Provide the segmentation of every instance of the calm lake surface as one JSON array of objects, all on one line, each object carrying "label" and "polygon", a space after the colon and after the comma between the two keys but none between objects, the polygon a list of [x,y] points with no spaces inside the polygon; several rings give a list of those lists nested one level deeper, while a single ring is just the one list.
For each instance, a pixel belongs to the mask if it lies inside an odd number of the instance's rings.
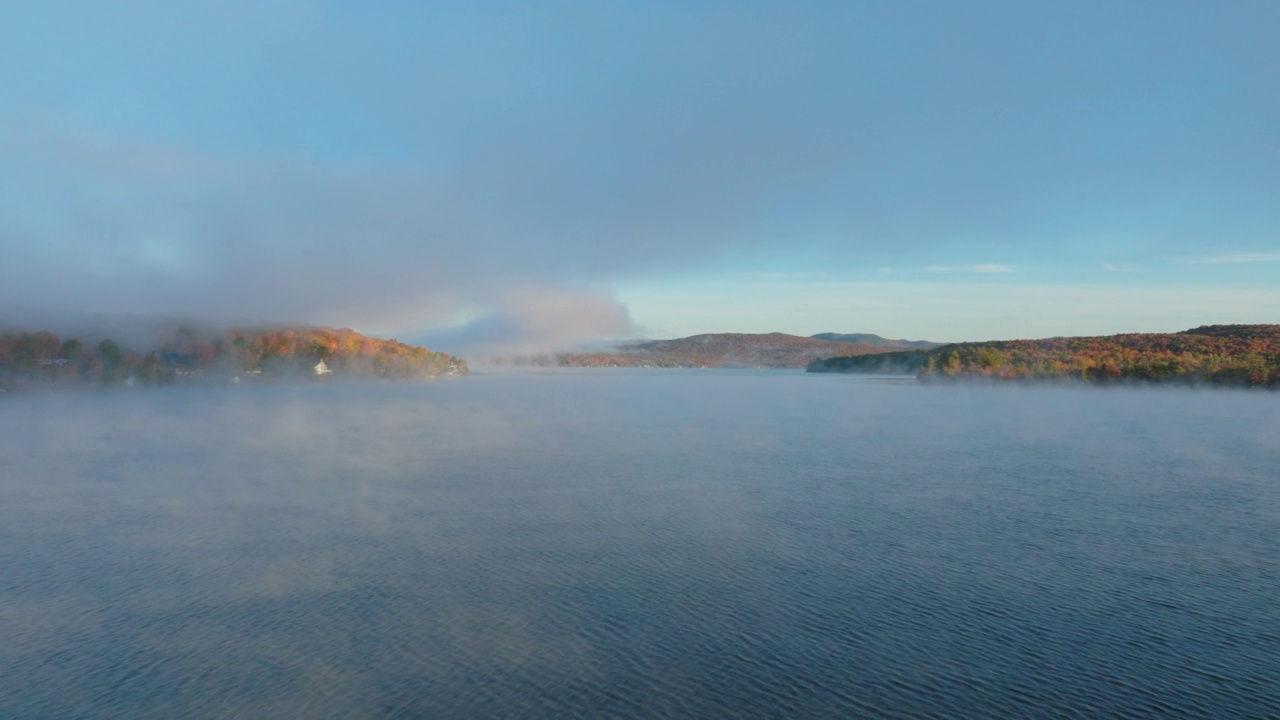
[{"label": "calm lake surface", "polygon": [[778,371],[599,370],[480,374],[465,379],[416,383],[262,385],[0,395],[0,718],[242,717],[439,718],[1280,717],[1280,393],[1232,391],[918,386],[908,382]]}]

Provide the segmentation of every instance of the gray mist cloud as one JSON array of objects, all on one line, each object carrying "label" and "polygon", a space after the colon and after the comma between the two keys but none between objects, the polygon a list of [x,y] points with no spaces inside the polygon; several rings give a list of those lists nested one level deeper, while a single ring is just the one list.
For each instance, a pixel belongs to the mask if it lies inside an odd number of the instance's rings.
[{"label": "gray mist cloud", "polygon": [[543,288],[529,288],[498,293],[496,307],[485,314],[457,326],[433,331],[412,339],[433,347],[448,347],[461,354],[484,353],[498,357],[537,354],[573,347],[588,339],[625,337],[635,329],[626,311],[608,292],[584,290],[549,291]]},{"label": "gray mist cloud", "polygon": [[1062,237],[1088,238],[1142,218],[1148,249],[1204,255],[1195,238],[1212,224],[1190,212],[1205,205],[1239,220],[1231,229],[1246,249],[1276,222],[1276,165],[1250,121],[1280,113],[1280,98],[1240,71],[1277,60],[1263,9],[1230,8],[1206,18],[1195,4],[1031,7],[997,2],[965,7],[813,5],[798,9],[705,5],[694,9],[561,3],[534,9],[401,8],[379,10],[280,2],[223,4],[215,10],[166,10],[143,3],[4,10],[0,23],[0,64],[20,71],[0,75],[0,305],[326,323],[516,347],[537,347],[629,332],[627,311],[599,289],[617,281],[712,267],[733,251],[808,242],[826,256],[876,267],[899,259],[904,266],[977,243],[965,257],[1002,257],[1030,246],[1047,255],[1079,251]]}]

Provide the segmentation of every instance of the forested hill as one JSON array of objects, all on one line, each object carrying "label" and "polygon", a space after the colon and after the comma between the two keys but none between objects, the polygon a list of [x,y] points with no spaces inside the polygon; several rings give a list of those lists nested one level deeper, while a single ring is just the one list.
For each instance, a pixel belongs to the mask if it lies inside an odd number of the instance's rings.
[{"label": "forested hill", "polygon": [[100,383],[161,384],[207,380],[240,380],[293,376],[409,378],[464,374],[469,370],[464,359],[395,341],[373,338],[348,329],[316,327],[211,330],[185,324],[152,331],[150,339],[128,343],[110,338],[61,338],[47,331],[0,333],[0,388],[39,384]]},{"label": "forested hill", "polygon": [[512,362],[523,365],[553,365],[579,367],[746,367],[801,368],[812,360],[842,355],[886,352],[888,348],[860,343],[834,342],[780,333],[756,334],[718,333],[697,335],[680,339],[643,341],[621,344],[609,351],[592,353],[566,353],[545,357],[521,358]]},{"label": "forested hill", "polygon": [[873,357],[841,357],[814,361],[807,369],[812,372],[841,372],[872,373],[888,371],[914,372],[921,380],[972,378],[1003,380],[1038,379],[1073,379],[1096,382],[1142,381],[1280,387],[1280,325],[1212,325],[1175,333],[1141,334],[964,343],[943,346],[932,350],[891,353]]},{"label": "forested hill", "polygon": [[888,350],[901,351],[932,348],[940,346],[944,343],[939,343],[927,341],[915,341],[884,338],[875,334],[863,333],[844,334],[834,333],[823,333],[811,336],[816,339],[834,342],[857,343],[876,346]]}]

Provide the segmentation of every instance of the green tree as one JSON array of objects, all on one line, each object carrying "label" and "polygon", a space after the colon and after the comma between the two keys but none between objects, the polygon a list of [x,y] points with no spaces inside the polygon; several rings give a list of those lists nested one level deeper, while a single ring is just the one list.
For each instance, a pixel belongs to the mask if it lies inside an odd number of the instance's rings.
[{"label": "green tree", "polygon": [[95,354],[102,367],[102,381],[109,384],[117,381],[119,371],[123,356],[121,348],[111,339],[105,339],[97,345]]},{"label": "green tree", "polygon": [[69,360],[74,360],[78,359],[83,349],[81,341],[75,338],[70,338],[62,343],[59,349],[59,357]]}]

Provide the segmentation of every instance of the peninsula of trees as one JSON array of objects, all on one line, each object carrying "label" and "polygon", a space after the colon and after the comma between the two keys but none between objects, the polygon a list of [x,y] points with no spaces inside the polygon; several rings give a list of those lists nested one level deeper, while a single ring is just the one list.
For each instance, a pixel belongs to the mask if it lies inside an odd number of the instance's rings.
[{"label": "peninsula of trees", "polygon": [[146,340],[60,338],[47,331],[17,331],[0,334],[0,389],[43,384],[93,383],[166,384],[204,380],[230,380],[296,376],[332,375],[383,378],[415,378],[467,374],[467,362],[456,357],[395,341],[373,338],[348,329],[313,327],[211,330],[184,324],[151,332]]},{"label": "peninsula of trees", "polygon": [[[508,362],[518,365],[581,367],[741,367],[802,368],[814,360],[842,355],[883,353],[920,346],[917,342],[885,339],[871,334],[839,335],[832,333],[810,337],[797,336],[781,333],[754,334],[732,333],[713,333],[668,340],[651,340],[623,343],[606,351],[519,358]],[[930,347],[935,344],[924,342],[923,346]]]},{"label": "peninsula of trees", "polygon": [[1038,380],[1071,379],[1089,382],[1213,383],[1222,385],[1280,387],[1280,325],[1221,325],[1203,326],[1176,333],[1136,334],[950,344],[932,349],[889,353],[872,356],[848,356],[814,360],[807,368],[810,372],[883,373],[914,373],[921,380],[980,378],[995,380]]}]

